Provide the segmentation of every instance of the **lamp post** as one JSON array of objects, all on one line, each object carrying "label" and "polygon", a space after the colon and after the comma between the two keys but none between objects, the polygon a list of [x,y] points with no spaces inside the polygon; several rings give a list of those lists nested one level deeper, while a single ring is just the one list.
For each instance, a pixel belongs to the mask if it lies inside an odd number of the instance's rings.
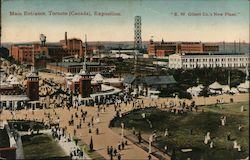
[{"label": "lamp post", "polygon": [[122,128],[121,133],[121,142],[123,142],[124,132],[124,123],[122,121],[121,126],[121,130]]},{"label": "lamp post", "polygon": [[152,149],[151,145],[152,147],[153,135],[150,135],[149,140],[149,149],[148,153],[151,154],[152,150]]}]

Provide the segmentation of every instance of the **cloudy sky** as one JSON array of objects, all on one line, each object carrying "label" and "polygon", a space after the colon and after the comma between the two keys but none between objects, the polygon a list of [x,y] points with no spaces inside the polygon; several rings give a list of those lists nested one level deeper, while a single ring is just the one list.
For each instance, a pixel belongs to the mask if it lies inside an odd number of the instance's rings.
[{"label": "cloudy sky", "polygon": [[[90,41],[133,41],[134,16],[140,15],[142,19],[142,40],[147,41],[152,35],[154,40],[161,40],[162,38],[166,41],[199,41],[214,42],[239,40],[249,42],[249,0],[156,0],[154,1],[148,0],[60,0],[3,0],[2,5],[2,42],[15,42],[38,41],[41,33],[46,34],[48,42],[57,42],[64,38],[64,32],[67,31],[69,38],[74,37],[83,39],[85,33]],[[49,11],[56,12],[88,12],[92,16],[84,15],[73,16],[65,15],[61,15],[53,16],[49,15]],[[106,16],[94,16],[95,12],[115,13],[120,15]],[[42,12],[46,15],[38,16],[34,16],[24,15],[25,10],[27,12]],[[23,15],[10,15],[15,12]]]}]

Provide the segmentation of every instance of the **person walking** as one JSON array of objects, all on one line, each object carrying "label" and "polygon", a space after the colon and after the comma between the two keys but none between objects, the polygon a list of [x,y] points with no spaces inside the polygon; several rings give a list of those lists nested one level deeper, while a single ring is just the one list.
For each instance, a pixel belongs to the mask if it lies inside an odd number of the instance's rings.
[{"label": "person walking", "polygon": [[107,147],[107,153],[109,156],[110,153],[110,149],[108,145]]},{"label": "person walking", "polygon": [[99,130],[100,129],[96,128],[96,135],[99,135]]},{"label": "person walking", "polygon": [[121,160],[121,154],[119,153],[117,157],[118,160]]}]

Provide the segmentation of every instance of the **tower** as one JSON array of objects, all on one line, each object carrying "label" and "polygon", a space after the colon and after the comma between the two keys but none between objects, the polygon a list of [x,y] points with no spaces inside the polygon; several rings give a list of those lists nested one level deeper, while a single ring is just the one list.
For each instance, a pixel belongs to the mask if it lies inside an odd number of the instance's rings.
[{"label": "tower", "polygon": [[27,86],[26,93],[29,98],[31,101],[35,101],[39,100],[39,78],[34,69],[34,66],[33,68],[32,66],[31,71],[27,76]]},{"label": "tower", "polygon": [[135,48],[134,55],[134,75],[136,75],[137,69],[137,51],[135,50],[140,50],[142,47],[141,31],[141,17],[139,16],[135,16],[134,29],[134,50]]},{"label": "tower", "polygon": [[44,34],[40,34],[40,36],[41,46],[45,46],[46,40],[46,36]]},{"label": "tower", "polygon": [[91,80],[89,72],[87,70],[86,58],[87,54],[87,37],[85,34],[85,52],[83,66],[82,70],[80,72],[80,76],[83,77],[79,80],[80,92],[82,98],[90,97],[91,91]]},{"label": "tower", "polygon": [[66,47],[68,43],[67,36],[67,32],[65,32],[65,43]]},{"label": "tower", "polygon": [[134,29],[134,48],[136,49],[140,49],[142,48],[142,44],[141,31],[141,17],[139,16],[135,16]]}]

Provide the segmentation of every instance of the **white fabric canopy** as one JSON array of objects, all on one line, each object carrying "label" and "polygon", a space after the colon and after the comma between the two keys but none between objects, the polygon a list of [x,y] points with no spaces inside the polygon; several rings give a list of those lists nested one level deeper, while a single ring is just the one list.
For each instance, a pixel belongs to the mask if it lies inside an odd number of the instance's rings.
[{"label": "white fabric canopy", "polygon": [[237,89],[241,92],[249,92],[249,81],[247,80],[243,83],[241,83],[238,87],[237,85]]},{"label": "white fabric canopy", "polygon": [[98,75],[97,73],[93,79],[92,79],[91,83],[102,83],[104,79],[102,75],[98,73]]},{"label": "white fabric canopy", "polygon": [[220,84],[216,81],[210,85],[209,86],[210,89],[222,89],[223,87],[224,86]]}]

